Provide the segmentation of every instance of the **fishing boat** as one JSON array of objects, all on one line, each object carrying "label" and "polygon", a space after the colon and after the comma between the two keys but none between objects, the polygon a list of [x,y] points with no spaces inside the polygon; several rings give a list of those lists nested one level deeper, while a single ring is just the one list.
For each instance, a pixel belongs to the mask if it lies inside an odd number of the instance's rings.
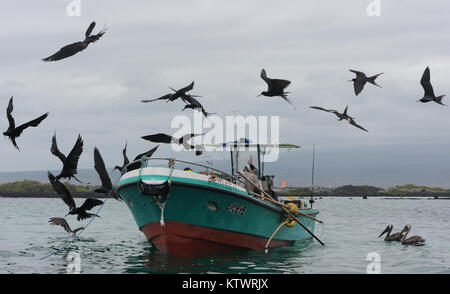
[{"label": "fishing boat", "polygon": [[[263,156],[267,145],[235,142],[221,144],[229,149],[231,154],[231,172],[229,173],[203,164],[171,158],[140,158],[140,168],[123,172],[117,191],[130,210],[139,229],[154,248],[160,252],[181,255],[204,254],[246,249],[259,250],[282,246],[292,246],[298,241],[312,238],[317,214],[317,210],[293,204],[279,202],[273,190],[273,176],[263,174],[264,168]],[[251,148],[256,147],[258,154],[258,166],[257,173],[239,172],[238,159],[240,147]],[[277,148],[300,148],[299,146],[287,144],[276,144]],[[125,166],[132,166],[136,161]],[[161,166],[157,166],[157,161]]]}]

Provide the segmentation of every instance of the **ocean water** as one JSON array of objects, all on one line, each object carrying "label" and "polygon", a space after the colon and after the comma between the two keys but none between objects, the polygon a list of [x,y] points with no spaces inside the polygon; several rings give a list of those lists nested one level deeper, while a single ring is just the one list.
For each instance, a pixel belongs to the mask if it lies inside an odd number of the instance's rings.
[{"label": "ocean water", "polygon": [[[273,249],[266,254],[262,251],[245,251],[237,253],[196,256],[173,256],[153,252],[142,233],[138,229],[131,214],[125,204],[109,198],[99,213],[102,218],[95,218],[78,239],[59,252],[44,259],[48,255],[54,253],[71,239],[62,228],[48,225],[48,218],[64,216],[67,212],[65,204],[59,199],[0,198],[0,273],[48,273],[53,274],[73,272],[88,273],[211,273],[284,273],[288,274],[309,273],[338,273],[363,274],[373,270],[387,274],[450,273],[450,201],[426,199],[415,200],[401,199],[324,198],[316,201],[315,206],[320,212],[318,216],[325,223],[316,225],[315,233],[326,245],[321,245],[313,239],[288,247]],[[386,242],[378,236],[387,224],[393,224],[395,233],[406,224],[412,224],[411,235],[420,235],[426,239],[426,246],[406,246],[396,242]],[[67,220],[73,229],[88,222],[77,222],[74,216],[67,216]],[[75,198],[77,203],[84,200]]]}]

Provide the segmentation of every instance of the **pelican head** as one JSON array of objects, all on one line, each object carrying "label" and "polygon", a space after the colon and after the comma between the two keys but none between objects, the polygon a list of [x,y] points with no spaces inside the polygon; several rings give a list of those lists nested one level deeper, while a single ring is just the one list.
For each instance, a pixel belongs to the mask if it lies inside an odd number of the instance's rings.
[{"label": "pelican head", "polygon": [[393,226],[391,225],[387,225],[387,226],[384,230],[378,237],[379,238],[386,233],[392,230]]}]

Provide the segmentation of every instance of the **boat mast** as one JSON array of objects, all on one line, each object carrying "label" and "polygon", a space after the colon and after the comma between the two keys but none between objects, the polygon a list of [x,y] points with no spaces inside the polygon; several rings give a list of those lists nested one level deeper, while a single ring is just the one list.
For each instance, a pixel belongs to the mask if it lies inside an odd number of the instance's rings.
[{"label": "boat mast", "polygon": [[314,175],[315,159],[315,144],[313,144],[313,152],[312,169],[312,174],[311,191],[311,199],[309,201],[311,205],[311,209],[312,208],[314,201],[313,197],[314,193]]}]

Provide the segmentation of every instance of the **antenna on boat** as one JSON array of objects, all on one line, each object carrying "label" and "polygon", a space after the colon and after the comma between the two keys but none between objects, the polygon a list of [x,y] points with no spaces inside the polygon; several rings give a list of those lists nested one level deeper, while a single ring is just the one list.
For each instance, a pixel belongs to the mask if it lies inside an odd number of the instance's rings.
[{"label": "antenna on boat", "polygon": [[311,208],[313,207],[313,203],[315,202],[313,198],[314,192],[314,173],[315,157],[315,144],[313,144],[313,152],[312,169],[312,175],[311,192],[311,199],[309,201]]}]

